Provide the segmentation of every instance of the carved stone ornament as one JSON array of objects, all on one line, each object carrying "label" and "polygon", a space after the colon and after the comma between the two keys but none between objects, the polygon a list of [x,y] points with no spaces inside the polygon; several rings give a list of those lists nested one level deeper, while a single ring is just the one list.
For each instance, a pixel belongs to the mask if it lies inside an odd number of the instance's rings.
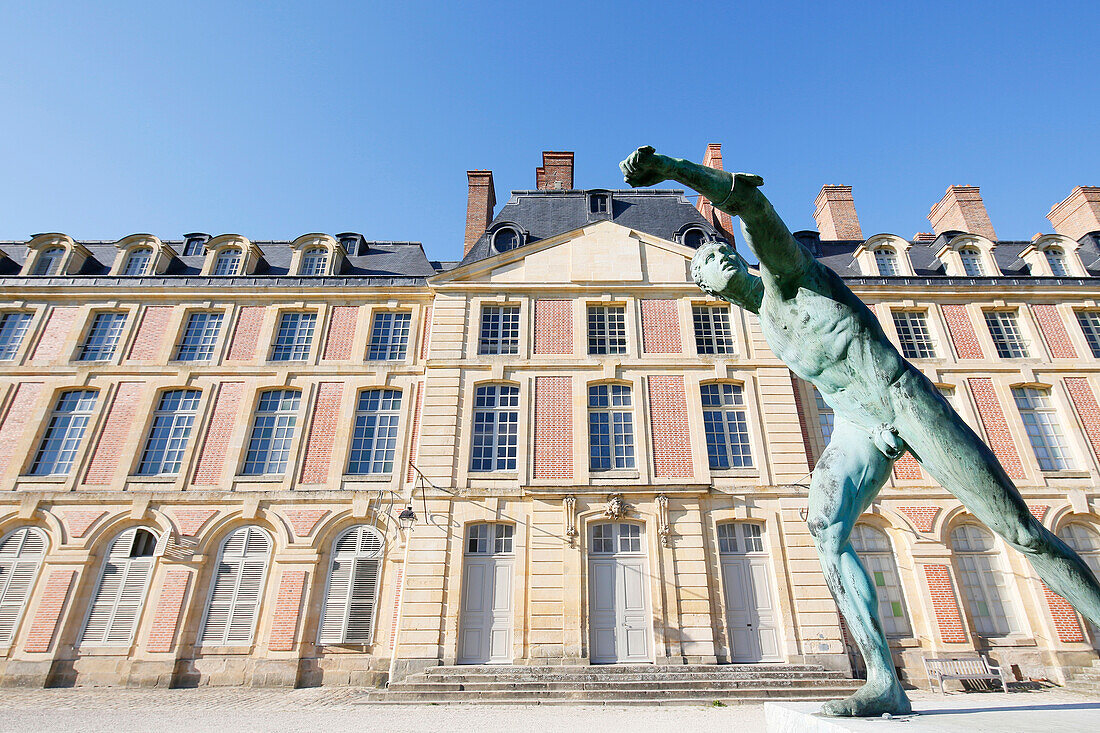
[{"label": "carved stone ornament", "polygon": [[576,527],[576,499],[574,495],[569,495],[563,498],[563,526],[565,535],[570,545],[573,546],[578,535],[578,531]]},{"label": "carved stone ornament", "polygon": [[663,494],[656,496],[658,535],[660,537],[662,544],[666,547],[670,546],[671,538],[671,532],[668,511],[668,497]]},{"label": "carved stone ornament", "polygon": [[625,516],[628,510],[628,507],[621,494],[614,494],[609,497],[604,512],[604,516],[613,519],[619,519]]}]

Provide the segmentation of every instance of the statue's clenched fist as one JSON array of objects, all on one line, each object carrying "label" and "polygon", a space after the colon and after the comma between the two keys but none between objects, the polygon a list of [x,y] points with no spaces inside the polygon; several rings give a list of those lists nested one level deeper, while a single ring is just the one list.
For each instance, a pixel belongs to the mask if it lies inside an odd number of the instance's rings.
[{"label": "statue's clenched fist", "polygon": [[643,146],[634,151],[628,158],[620,163],[620,168],[623,173],[626,183],[633,187],[651,186],[668,179],[667,157],[656,154],[653,146]]}]

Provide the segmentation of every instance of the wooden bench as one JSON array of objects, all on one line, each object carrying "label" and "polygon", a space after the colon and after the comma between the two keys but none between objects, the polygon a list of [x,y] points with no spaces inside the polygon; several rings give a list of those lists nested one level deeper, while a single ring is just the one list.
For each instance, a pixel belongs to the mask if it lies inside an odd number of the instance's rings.
[{"label": "wooden bench", "polygon": [[1000,681],[1003,691],[1007,691],[1006,679],[1000,666],[994,664],[984,657],[980,655],[976,657],[954,658],[924,658],[924,664],[929,681],[930,691],[935,691],[934,683],[938,683],[941,695],[944,693],[943,682],[947,680],[981,680]]}]

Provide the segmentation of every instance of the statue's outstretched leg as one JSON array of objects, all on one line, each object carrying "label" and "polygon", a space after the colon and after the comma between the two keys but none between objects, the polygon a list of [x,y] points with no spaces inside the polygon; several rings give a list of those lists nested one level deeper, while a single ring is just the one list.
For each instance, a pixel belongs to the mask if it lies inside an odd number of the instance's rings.
[{"label": "statue's outstretched leg", "polygon": [[1033,516],[1013,483],[990,449],[948,406],[929,382],[922,389],[923,375],[909,374],[894,387],[903,392],[904,399],[895,401],[897,408],[896,427],[928,473],[946,489],[959,499],[977,518],[1027,557],[1041,579],[1054,591],[1065,598],[1083,615],[1095,624],[1100,624],[1100,584],[1084,561]]},{"label": "statue's outstretched leg", "polygon": [[869,434],[838,418],[829,444],[814,470],[809,497],[809,525],[828,586],[867,665],[867,683],[850,697],[826,703],[822,712],[837,716],[877,716],[884,713],[903,714],[911,712],[911,706],[898,680],[886,639],[878,617],[875,588],[852,547],[849,538],[857,518],[873,500],[888,477],[893,461],[880,452]]}]

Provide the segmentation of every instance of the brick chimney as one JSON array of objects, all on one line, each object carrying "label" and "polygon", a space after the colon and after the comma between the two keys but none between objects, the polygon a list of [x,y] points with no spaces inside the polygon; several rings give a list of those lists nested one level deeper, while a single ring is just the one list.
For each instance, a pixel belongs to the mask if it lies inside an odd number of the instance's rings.
[{"label": "brick chimney", "polygon": [[468,198],[464,250],[464,255],[468,253],[485,231],[492,220],[496,201],[492,170],[472,170],[467,172],[468,180]]},{"label": "brick chimney", "polygon": [[536,169],[536,189],[541,190],[568,190],[573,189],[574,183],[573,169],[574,165],[574,153],[559,151],[543,151],[543,165]]},{"label": "brick chimney", "polygon": [[814,217],[822,240],[862,240],[863,237],[854,202],[851,186],[839,185],[824,185],[816,198]]},{"label": "brick chimney", "polygon": [[947,188],[944,197],[931,209],[928,218],[936,234],[941,234],[946,231],[956,230],[985,237],[991,240],[996,240],[996,236],[982,200],[979,187],[952,185]]},{"label": "brick chimney", "polygon": [[933,242],[938,236],[933,232],[918,232],[913,235],[912,240],[914,242]]},{"label": "brick chimney", "polygon": [[1063,201],[1053,206],[1047,216],[1057,233],[1076,240],[1091,232],[1100,231],[1100,187],[1087,187],[1077,186]]},{"label": "brick chimney", "polygon": [[[725,235],[730,242],[734,242],[732,228],[732,217],[728,214],[714,208],[712,202],[703,195],[698,195],[696,202],[696,207],[703,217]],[[724,170],[721,143],[709,143],[705,151],[702,164],[717,170]]]}]

